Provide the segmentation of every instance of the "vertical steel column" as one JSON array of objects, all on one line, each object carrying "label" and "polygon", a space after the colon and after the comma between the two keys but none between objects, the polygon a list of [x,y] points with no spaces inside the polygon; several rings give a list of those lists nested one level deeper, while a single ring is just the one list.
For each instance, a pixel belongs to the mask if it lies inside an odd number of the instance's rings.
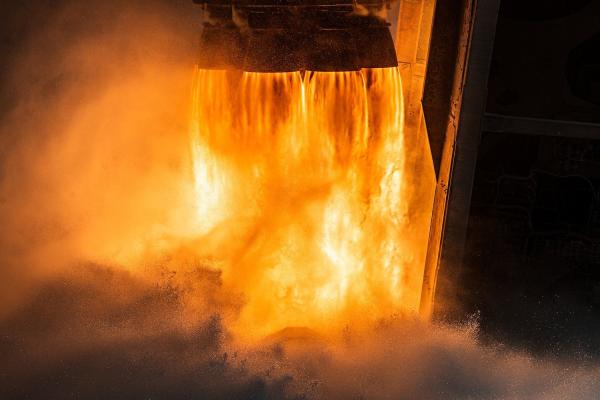
[{"label": "vertical steel column", "polygon": [[[481,126],[487,95],[487,83],[493,47],[500,0],[465,0],[460,34],[458,44],[452,91],[438,171],[438,179],[422,290],[420,312],[424,317],[429,318],[434,312],[434,298],[441,300],[440,306],[435,308],[435,312],[451,315],[453,311],[453,299],[457,295],[452,286],[460,275],[471,197],[476,160],[481,133]],[[444,6],[445,1],[439,0],[438,8]]]}]

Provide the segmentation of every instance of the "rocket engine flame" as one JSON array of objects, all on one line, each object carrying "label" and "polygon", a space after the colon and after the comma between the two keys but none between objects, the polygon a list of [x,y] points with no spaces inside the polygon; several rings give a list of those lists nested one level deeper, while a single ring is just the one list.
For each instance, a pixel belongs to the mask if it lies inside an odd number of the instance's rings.
[{"label": "rocket engine flame", "polygon": [[397,67],[354,72],[258,73],[198,69],[196,73],[191,134],[199,228],[209,244],[203,257],[222,268],[224,282],[244,295],[246,304],[234,325],[242,335],[263,335],[291,326],[304,326],[326,332],[351,323],[355,326],[395,314],[417,310],[423,267],[415,264],[406,229],[408,208],[405,200],[411,189],[405,185],[407,151],[403,127],[404,111],[400,73]]}]

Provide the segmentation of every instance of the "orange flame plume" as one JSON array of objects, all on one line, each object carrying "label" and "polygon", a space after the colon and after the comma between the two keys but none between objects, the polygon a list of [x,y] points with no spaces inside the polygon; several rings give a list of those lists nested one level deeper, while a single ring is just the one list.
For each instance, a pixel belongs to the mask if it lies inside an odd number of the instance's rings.
[{"label": "orange flame plume", "polygon": [[404,110],[400,73],[396,67],[353,72],[259,73],[206,70],[196,72],[191,136],[197,201],[197,216],[206,247],[203,251],[207,262],[223,271],[224,283],[243,295],[245,306],[233,325],[245,336],[259,336],[292,326],[303,326],[324,332],[350,324],[368,323],[396,313],[417,310],[420,293],[422,267],[415,264],[407,226],[409,188],[405,180],[407,152],[403,128]]}]

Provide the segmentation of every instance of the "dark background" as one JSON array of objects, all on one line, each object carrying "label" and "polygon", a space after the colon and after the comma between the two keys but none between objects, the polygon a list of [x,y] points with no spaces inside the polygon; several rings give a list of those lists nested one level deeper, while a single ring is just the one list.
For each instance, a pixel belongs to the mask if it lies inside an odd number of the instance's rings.
[{"label": "dark background", "polygon": [[[578,358],[599,357],[600,348],[600,1],[590,0],[564,1],[533,1],[503,0],[501,6],[488,86],[486,117],[531,118],[548,122],[548,129],[529,133],[493,130],[487,133],[484,125],[480,145],[469,221],[464,270],[456,283],[464,317],[472,313],[478,313],[483,331],[491,337],[541,353],[557,353]],[[552,124],[561,120],[559,128]]]}]

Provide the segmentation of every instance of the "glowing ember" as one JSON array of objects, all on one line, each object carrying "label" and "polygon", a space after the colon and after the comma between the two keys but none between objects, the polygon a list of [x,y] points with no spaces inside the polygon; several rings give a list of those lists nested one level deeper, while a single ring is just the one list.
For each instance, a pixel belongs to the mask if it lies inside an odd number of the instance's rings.
[{"label": "glowing ember", "polygon": [[192,130],[192,151],[196,183],[197,208],[206,262],[222,270],[225,284],[244,296],[245,306],[234,324],[240,334],[263,335],[290,326],[306,326],[323,332],[350,323],[356,325],[417,308],[421,282],[406,228],[408,208],[405,200],[409,194],[405,185],[406,151],[403,130],[403,104],[400,74],[396,68],[345,72],[272,73],[268,74],[199,70],[196,76]]}]

